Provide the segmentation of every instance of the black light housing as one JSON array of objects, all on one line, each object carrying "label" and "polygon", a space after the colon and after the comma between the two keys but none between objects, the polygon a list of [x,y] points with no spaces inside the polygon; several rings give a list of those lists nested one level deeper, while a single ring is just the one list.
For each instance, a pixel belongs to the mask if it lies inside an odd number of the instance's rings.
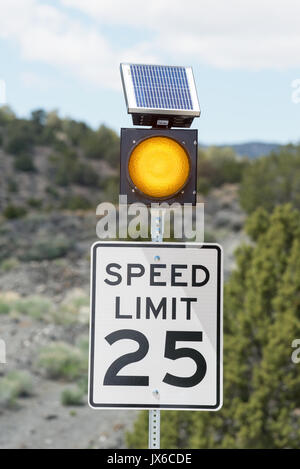
[{"label": "black light housing", "polygon": [[[170,205],[175,202],[182,204],[187,203],[194,205],[196,204],[197,162],[197,150],[198,134],[197,130],[193,129],[186,130],[154,128],[150,129],[136,128],[122,128],[120,145],[121,149],[120,158],[120,195],[127,195],[127,203],[141,202],[149,206],[152,203],[159,203],[164,202]],[[161,137],[159,141],[163,142],[168,138],[171,145],[169,150],[172,150],[172,146],[179,150],[179,156],[183,158],[183,162],[179,161],[179,170],[186,172],[181,176],[183,183],[177,187],[172,178],[171,184],[170,193],[164,194],[159,191],[152,195],[150,191],[145,191],[143,181],[144,174],[147,181],[152,175],[152,167],[145,164],[142,170],[139,174],[139,182],[134,181],[130,174],[130,160],[132,156],[141,143],[149,143],[151,149],[152,142],[155,142],[155,137]],[[161,179],[168,179],[168,175],[172,176],[176,162],[176,154],[170,153],[170,155],[161,153],[155,148],[154,160],[162,170]],[[166,157],[166,163],[159,160]],[[143,152],[141,149],[141,157],[143,157]]]}]

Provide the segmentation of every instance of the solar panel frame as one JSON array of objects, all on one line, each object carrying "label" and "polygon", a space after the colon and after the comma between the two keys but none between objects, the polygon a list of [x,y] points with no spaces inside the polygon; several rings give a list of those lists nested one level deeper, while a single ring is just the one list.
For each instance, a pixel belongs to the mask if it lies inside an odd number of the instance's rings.
[{"label": "solar panel frame", "polygon": [[[133,114],[152,114],[195,117],[200,116],[200,109],[198,99],[192,68],[190,67],[157,65],[147,64],[136,64],[122,63],[120,66],[123,87],[128,113]],[[174,79],[183,93],[178,93],[178,88],[174,87]],[[142,80],[143,90],[138,85]],[[155,90],[152,84],[157,85]],[[161,87],[162,83],[167,86]],[[148,90],[151,89],[151,94]]]}]

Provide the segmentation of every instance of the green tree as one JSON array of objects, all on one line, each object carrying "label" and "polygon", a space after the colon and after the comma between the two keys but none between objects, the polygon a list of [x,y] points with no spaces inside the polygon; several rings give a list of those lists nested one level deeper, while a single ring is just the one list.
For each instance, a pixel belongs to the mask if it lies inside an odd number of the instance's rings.
[{"label": "green tree", "polygon": [[15,119],[9,121],[6,126],[4,145],[5,151],[14,155],[19,155],[23,153],[31,150],[33,145],[35,141],[35,135],[33,129],[32,122],[28,121],[24,119]]},{"label": "green tree", "polygon": [[33,110],[31,113],[31,120],[34,125],[34,128],[38,133],[41,132],[46,122],[47,115],[45,111],[42,109],[36,109],[38,110]]},{"label": "green tree", "polygon": [[35,171],[35,168],[34,161],[31,155],[27,154],[22,154],[17,157],[16,158],[14,162],[14,168],[17,170],[27,172],[31,172]]},{"label": "green tree", "polygon": [[72,183],[74,171],[74,169],[78,164],[78,157],[77,153],[73,150],[67,148],[62,152],[56,153],[50,156],[50,161],[51,165],[50,170],[50,176],[54,176],[54,182],[61,186],[66,186]]},{"label": "green tree", "polygon": [[58,110],[54,110],[47,113],[46,114],[43,120],[44,124],[44,126],[42,136],[42,143],[45,144],[49,144],[54,145],[58,143],[57,136],[57,135],[62,129],[62,122],[58,114]]},{"label": "green tree", "polygon": [[226,183],[238,183],[241,181],[243,173],[249,162],[247,158],[239,158],[230,147],[217,147],[213,146],[206,149],[199,149],[198,166],[198,188],[199,192],[206,193],[213,187],[219,187]]},{"label": "green tree", "polygon": [[38,110],[33,110],[31,113],[31,119],[32,131],[34,135],[35,139],[35,143],[41,144],[45,144],[49,143],[48,138],[48,136],[47,131],[45,135],[45,125],[47,116],[46,112],[42,109],[36,109]]},{"label": "green tree", "polygon": [[[300,213],[289,205],[277,207],[271,215],[261,208],[249,218],[246,227],[248,233],[252,238],[253,243],[239,248],[236,255],[237,266],[226,286],[224,302],[224,404],[222,409],[215,413],[181,412],[181,417],[177,418],[168,412],[162,412],[163,437],[162,444],[164,448],[172,448],[175,442],[178,447],[203,448],[299,448],[300,444],[300,367],[292,362],[292,341],[300,336]],[[128,435],[128,446],[138,448],[147,446],[147,416],[143,412],[137,421],[134,431]]]},{"label": "green tree", "polygon": [[61,208],[71,210],[87,210],[91,208],[93,206],[91,202],[85,197],[81,195],[77,194],[72,195],[72,194],[63,199],[63,200],[61,204]]},{"label": "green tree", "polygon": [[300,209],[300,146],[288,145],[275,152],[267,156],[256,159],[247,169],[243,175],[240,191],[240,201],[242,206],[247,213],[251,213],[261,206],[270,212],[277,205],[291,202],[296,208]]},{"label": "green tree", "polygon": [[67,118],[62,121],[62,128],[63,132],[65,132],[69,140],[72,145],[80,145],[83,139],[84,140],[90,134],[90,130],[88,126],[83,122],[78,122],[72,119]]},{"label": "green tree", "polygon": [[98,187],[100,178],[93,168],[89,163],[79,161],[78,155],[76,151],[69,148],[67,148],[62,151],[51,156],[50,160],[52,164],[50,171],[51,175],[54,175],[55,183],[61,186],[67,186],[73,183],[86,186]]},{"label": "green tree", "polygon": [[85,153],[88,158],[97,159],[103,159],[109,162],[112,166],[116,166],[119,160],[119,138],[116,133],[112,130],[103,125],[95,132],[90,130],[90,134],[83,140],[83,146]]},{"label": "green tree", "polygon": [[13,219],[20,218],[26,215],[27,211],[25,207],[21,206],[17,206],[12,204],[8,204],[4,210],[3,209],[3,214],[5,218],[9,219]]},{"label": "green tree", "polygon": [[15,120],[16,118],[16,116],[9,106],[0,106],[0,126],[4,126],[10,122]]},{"label": "green tree", "polygon": [[105,179],[103,183],[104,194],[105,200],[109,201],[113,203],[118,203],[119,191],[119,177],[117,176],[110,176]]}]

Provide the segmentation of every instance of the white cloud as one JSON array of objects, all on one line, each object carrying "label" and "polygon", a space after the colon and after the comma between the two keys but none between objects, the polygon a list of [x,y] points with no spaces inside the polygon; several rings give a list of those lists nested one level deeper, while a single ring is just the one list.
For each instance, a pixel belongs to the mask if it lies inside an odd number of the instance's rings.
[{"label": "white cloud", "polygon": [[[73,76],[79,77],[87,82],[116,89],[120,88],[119,74],[115,72],[121,61],[152,62],[189,62],[193,64],[202,63],[224,68],[240,68],[251,69],[300,67],[300,39],[299,28],[300,4],[298,0],[226,0],[190,0],[185,2],[177,0],[153,0],[143,3],[139,0],[114,0],[110,2],[102,0],[59,0],[63,8],[38,0],[6,0],[1,2],[0,27],[0,37],[13,41],[18,45],[23,60],[27,62],[35,61],[52,65],[67,71]],[[138,40],[129,48],[123,44],[121,34],[113,43],[105,33],[111,25],[117,31],[118,26],[127,27],[132,31],[131,42],[136,30]],[[77,14],[73,15],[74,10],[85,15],[84,19]],[[145,31],[147,40],[139,41]]]},{"label": "white cloud", "polygon": [[110,2],[95,0],[60,0],[63,5],[75,8],[98,20],[100,24],[126,25],[140,29],[146,29],[153,33],[152,49],[165,55],[169,54],[175,58],[184,57],[193,62],[201,62],[219,67],[254,68],[277,68],[296,67],[300,65],[300,35],[299,30],[300,4],[299,0],[225,0],[189,0],[185,2],[178,0],[154,0],[142,3],[138,0],[115,0]]},{"label": "white cloud", "polygon": [[22,58],[26,61],[36,61],[60,67],[83,79],[88,82],[111,88],[120,89],[120,80],[117,71],[121,58],[127,57],[132,60],[141,61],[146,56],[147,60],[156,60],[152,55],[148,54],[144,44],[139,44],[134,48],[127,50],[125,48],[115,49],[96,26],[86,26],[54,7],[47,4],[43,4],[35,0],[7,0],[5,5],[2,9],[0,17],[0,37],[12,40],[19,45]]}]

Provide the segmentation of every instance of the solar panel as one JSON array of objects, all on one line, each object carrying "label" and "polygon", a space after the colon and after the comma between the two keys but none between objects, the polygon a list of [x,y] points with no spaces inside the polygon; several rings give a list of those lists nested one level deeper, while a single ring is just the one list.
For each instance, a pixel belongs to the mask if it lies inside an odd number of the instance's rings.
[{"label": "solar panel", "polygon": [[121,73],[128,113],[133,114],[134,123],[141,125],[150,125],[153,120],[149,116],[154,115],[173,116],[172,123],[173,126],[178,126],[189,127],[194,117],[200,116],[200,111],[194,79],[191,67],[175,66],[149,65],[135,64],[121,64]]}]

